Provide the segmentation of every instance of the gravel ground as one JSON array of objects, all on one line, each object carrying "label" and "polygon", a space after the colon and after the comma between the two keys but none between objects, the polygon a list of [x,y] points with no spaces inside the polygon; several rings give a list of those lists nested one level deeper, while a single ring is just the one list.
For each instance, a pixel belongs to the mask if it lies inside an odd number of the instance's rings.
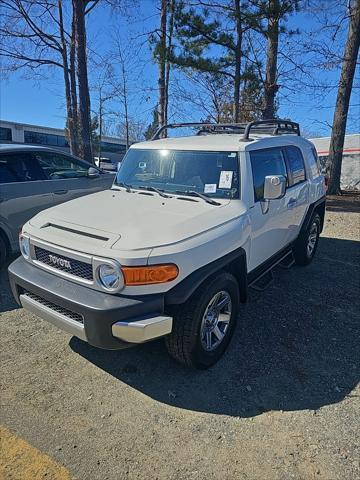
[{"label": "gravel ground", "polygon": [[[360,478],[360,400],[359,378],[360,374],[359,255],[360,226],[359,203],[349,198],[338,201],[330,198],[325,227],[315,261],[308,268],[275,269],[275,283],[263,293],[251,291],[249,303],[241,309],[241,321],[227,354],[216,366],[207,371],[189,371],[174,363],[167,355],[161,341],[120,352],[108,352],[95,349],[16,307],[8,290],[5,270],[1,272],[0,308],[2,353],[1,386],[1,419],[4,426],[68,469],[73,477],[81,480],[130,479],[193,479],[286,480],[291,479],[354,480]],[[12,478],[10,465],[7,478]]]}]

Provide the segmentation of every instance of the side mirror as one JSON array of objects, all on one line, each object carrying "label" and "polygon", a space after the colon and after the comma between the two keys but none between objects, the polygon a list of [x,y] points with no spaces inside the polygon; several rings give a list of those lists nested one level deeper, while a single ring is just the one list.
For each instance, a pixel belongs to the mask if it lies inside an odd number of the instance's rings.
[{"label": "side mirror", "polygon": [[265,177],[264,188],[264,200],[272,200],[281,198],[285,195],[286,185],[286,178],[281,175],[271,175]]},{"label": "side mirror", "polygon": [[89,167],[88,171],[88,175],[86,175],[90,178],[96,178],[100,176],[98,175],[100,175],[98,170],[97,169],[93,167]]}]

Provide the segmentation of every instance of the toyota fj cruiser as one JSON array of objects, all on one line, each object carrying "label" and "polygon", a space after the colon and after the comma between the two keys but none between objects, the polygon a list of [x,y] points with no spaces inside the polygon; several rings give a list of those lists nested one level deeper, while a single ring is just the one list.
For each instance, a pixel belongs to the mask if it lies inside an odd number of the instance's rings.
[{"label": "toyota fj cruiser", "polygon": [[[219,359],[229,344],[239,313],[240,303],[246,301],[248,287],[263,288],[277,263],[307,265],[313,259],[324,223],[325,203],[325,186],[313,144],[300,136],[299,124],[286,120],[271,120],[239,124],[172,124],[161,128],[152,140],[132,145],[125,157],[111,189],[76,199],[41,212],[24,225],[20,238],[21,256],[8,267],[14,296],[24,308],[94,346],[106,349],[119,349],[163,336],[170,354],[185,365],[201,368],[209,367]],[[192,136],[163,138],[165,131],[179,127],[191,128]]]}]

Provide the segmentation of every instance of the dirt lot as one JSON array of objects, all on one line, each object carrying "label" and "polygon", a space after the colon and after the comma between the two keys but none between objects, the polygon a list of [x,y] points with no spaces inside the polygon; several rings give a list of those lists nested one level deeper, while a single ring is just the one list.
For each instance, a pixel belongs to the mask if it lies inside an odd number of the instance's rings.
[{"label": "dirt lot", "polygon": [[330,199],[326,222],[316,259],[308,268],[276,269],[274,284],[263,293],[251,291],[249,303],[241,310],[241,324],[224,359],[208,371],[189,371],[174,363],[167,355],[161,341],[121,352],[108,352],[97,350],[18,308],[9,294],[5,271],[1,272],[0,310],[1,322],[1,423],[6,427],[0,478],[25,480],[29,478],[98,480],[112,479],[193,479],[286,480],[291,479],[354,480],[360,478],[360,387],[360,327],[359,254],[360,224],[359,203],[347,198],[340,201]]}]

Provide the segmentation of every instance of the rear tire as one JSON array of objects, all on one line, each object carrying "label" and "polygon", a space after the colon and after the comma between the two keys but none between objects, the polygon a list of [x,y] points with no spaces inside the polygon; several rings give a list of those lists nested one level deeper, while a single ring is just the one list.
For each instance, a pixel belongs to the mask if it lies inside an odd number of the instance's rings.
[{"label": "rear tire", "polygon": [[183,304],[175,306],[172,310],[173,320],[173,328],[171,334],[165,338],[165,344],[170,355],[185,366],[205,369],[216,363],[221,357],[225,351],[233,334],[239,310],[240,301],[238,284],[234,276],[229,273],[222,271],[209,279],[195,291],[193,295]]},{"label": "rear tire", "polygon": [[8,250],[7,245],[5,241],[1,235],[0,236],[0,269],[4,265],[7,259],[8,255]]},{"label": "rear tire", "polygon": [[308,226],[300,235],[296,241],[293,250],[294,258],[297,265],[305,266],[311,263],[315,255],[317,249],[319,238],[321,226],[321,220],[319,214],[315,212],[312,216]]}]

